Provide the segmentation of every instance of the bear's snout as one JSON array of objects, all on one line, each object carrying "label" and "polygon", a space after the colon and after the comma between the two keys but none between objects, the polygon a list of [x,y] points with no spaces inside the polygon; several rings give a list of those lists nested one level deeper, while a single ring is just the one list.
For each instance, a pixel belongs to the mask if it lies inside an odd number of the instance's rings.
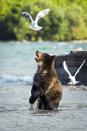
[{"label": "bear's snout", "polygon": [[39,57],[38,53],[39,53],[38,49],[36,52],[36,56]]},{"label": "bear's snout", "polygon": [[37,58],[39,59],[43,59],[44,53],[42,53],[37,50],[36,53]]}]

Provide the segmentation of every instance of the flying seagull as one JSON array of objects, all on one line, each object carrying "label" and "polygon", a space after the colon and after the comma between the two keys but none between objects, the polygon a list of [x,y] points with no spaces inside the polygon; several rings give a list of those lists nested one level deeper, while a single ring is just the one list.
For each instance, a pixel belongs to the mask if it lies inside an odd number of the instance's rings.
[{"label": "flying seagull", "polygon": [[72,76],[68,68],[66,61],[63,62],[63,66],[65,70],[68,74],[70,79],[70,82],[68,84],[74,85],[80,82],[78,80],[77,82],[75,78],[76,76],[79,72],[85,62],[85,59],[77,70],[75,74],[73,75],[75,76]]},{"label": "flying seagull", "polygon": [[47,12],[51,11],[49,9],[45,9],[45,10],[40,11],[37,15],[34,21],[32,17],[28,12],[22,12],[22,15],[30,19],[31,19],[31,25],[28,27],[36,31],[38,31],[42,29],[44,27],[39,26],[38,24],[38,20],[43,17],[47,14],[49,13]]}]

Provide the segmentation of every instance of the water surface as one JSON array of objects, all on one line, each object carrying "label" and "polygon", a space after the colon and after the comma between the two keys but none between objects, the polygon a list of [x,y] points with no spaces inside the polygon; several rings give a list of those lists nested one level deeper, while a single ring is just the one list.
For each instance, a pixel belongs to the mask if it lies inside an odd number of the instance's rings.
[{"label": "water surface", "polygon": [[75,50],[80,48],[83,50],[87,50],[87,45],[85,44],[80,43],[75,44],[71,43],[63,43],[65,42],[60,43],[44,42],[46,43],[40,42],[42,43],[30,43],[10,42],[2,43],[1,41],[0,46],[0,131],[38,131],[36,130],[45,131],[74,131],[86,131],[87,129],[87,87],[81,86],[77,88],[79,89],[72,89],[72,88],[68,86],[64,86],[63,97],[58,110],[56,111],[43,111],[33,110],[35,111],[30,110],[30,106],[28,102],[28,98],[29,99],[33,76],[36,70],[36,64],[34,59],[35,55],[35,51],[38,50],[52,54],[54,54],[58,55],[67,53],[71,50]]}]

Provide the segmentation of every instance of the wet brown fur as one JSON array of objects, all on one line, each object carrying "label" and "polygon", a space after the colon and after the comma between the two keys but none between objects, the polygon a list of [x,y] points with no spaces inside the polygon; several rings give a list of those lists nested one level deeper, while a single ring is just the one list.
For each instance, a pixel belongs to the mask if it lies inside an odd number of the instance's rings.
[{"label": "wet brown fur", "polygon": [[35,73],[32,87],[31,91],[31,95],[29,99],[29,101],[32,105],[38,98],[38,108],[41,109],[51,110],[58,107],[59,104],[62,97],[62,87],[60,82],[57,76],[56,71],[54,67],[54,60],[55,56],[50,55],[46,53],[42,53],[38,51],[36,51],[36,57],[35,59],[38,65],[38,67],[36,73]]}]

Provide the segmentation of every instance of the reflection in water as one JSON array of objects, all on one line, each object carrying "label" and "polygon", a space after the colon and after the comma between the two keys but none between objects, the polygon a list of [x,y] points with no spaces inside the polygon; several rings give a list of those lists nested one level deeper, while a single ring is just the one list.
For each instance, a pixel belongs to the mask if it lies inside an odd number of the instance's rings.
[{"label": "reflection in water", "polygon": [[87,86],[79,85],[69,85],[71,86],[67,86],[72,90],[78,90],[76,91],[81,90],[85,90],[86,91],[87,90]]}]

